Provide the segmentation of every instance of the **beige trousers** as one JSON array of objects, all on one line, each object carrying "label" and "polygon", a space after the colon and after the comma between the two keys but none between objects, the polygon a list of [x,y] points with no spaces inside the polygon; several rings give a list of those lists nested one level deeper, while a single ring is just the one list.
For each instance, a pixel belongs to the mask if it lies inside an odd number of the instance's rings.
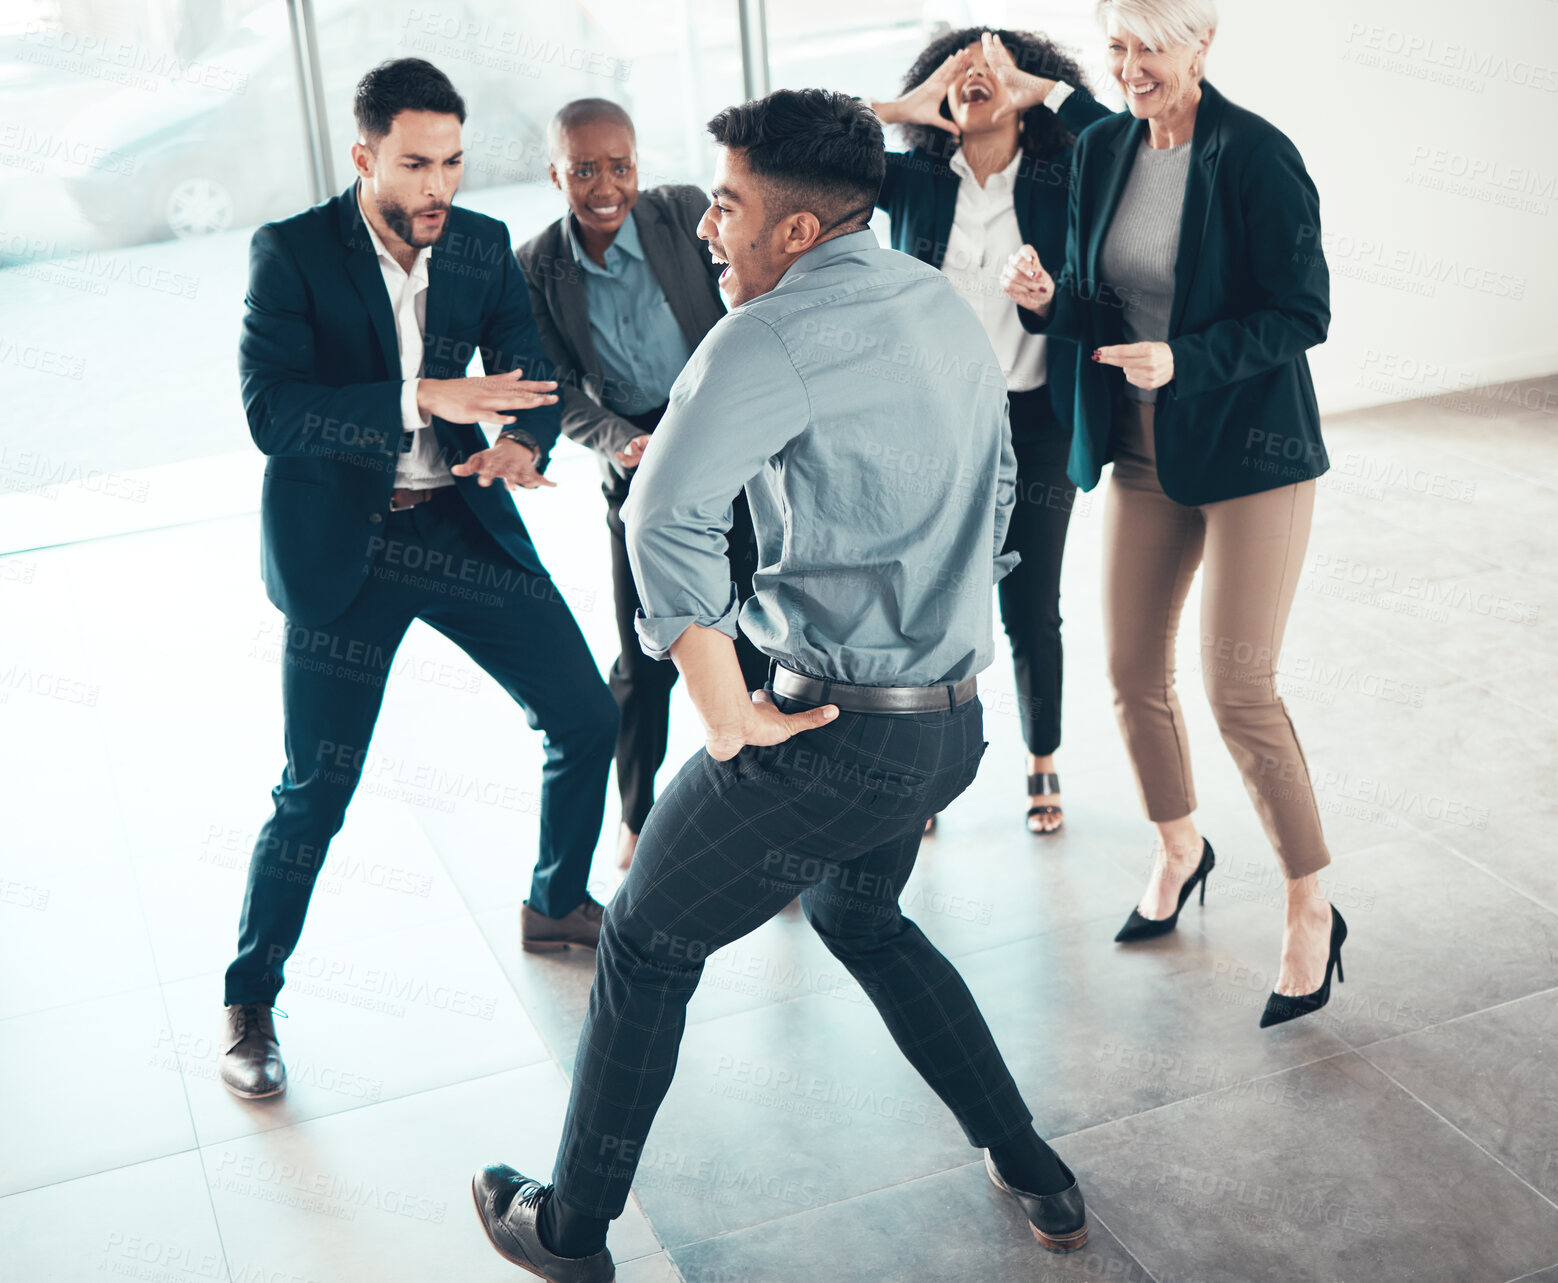
[{"label": "beige trousers", "polygon": [[1114,469],[1105,504],[1104,585],[1105,635],[1116,710],[1147,818],[1159,822],[1185,817],[1196,808],[1185,723],[1175,689],[1174,654],[1181,611],[1198,566],[1203,565],[1200,651],[1205,689],[1219,730],[1238,768],[1287,878],[1302,877],[1330,863],[1309,772],[1285,704],[1275,690],[1275,668],[1307,543],[1316,493],[1313,480],[1192,508],[1166,497],[1156,477],[1152,406],[1122,399],[1116,420]]}]

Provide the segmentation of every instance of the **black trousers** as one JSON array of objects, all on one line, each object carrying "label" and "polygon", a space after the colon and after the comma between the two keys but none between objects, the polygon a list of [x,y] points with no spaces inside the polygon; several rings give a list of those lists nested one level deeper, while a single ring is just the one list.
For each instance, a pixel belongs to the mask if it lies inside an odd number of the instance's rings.
[{"label": "black trousers", "polygon": [[546,757],[539,796],[540,855],[531,880],[530,904],[546,916],[564,917],[584,900],[593,851],[599,835],[618,713],[572,614],[552,581],[528,574],[501,548],[451,486],[423,504],[385,516],[381,545],[364,586],[341,616],[320,628],[287,623],[281,666],[287,766],[272,793],[274,812],[261,829],[249,864],[237,955],[226,972],[225,1003],[273,1002],[283,983],[283,966],[299,940],[312,891],[328,847],[365,772],[372,788],[421,792],[436,775],[440,749],[430,742],[413,761],[375,758],[368,749],[397,648],[413,620],[420,618],[454,641],[521,706],[531,726],[544,732]]},{"label": "black trousers", "polygon": [[1038,756],[1052,755],[1060,745],[1063,659],[1059,602],[1062,559],[1076,489],[1065,475],[1072,435],[1056,420],[1047,387],[1008,395],[1017,466],[1016,501],[1004,548],[1021,552],[1021,563],[996,586],[1001,618],[1012,647],[1021,727],[1028,752]]},{"label": "black trousers", "polygon": [[[620,652],[607,678],[621,715],[615,753],[622,820],[633,833],[641,833],[654,799],[655,778],[666,757],[671,690],[680,674],[671,660],[652,660],[643,650],[633,624],[641,604],[628,559],[624,526],[620,514],[637,471],[630,471],[626,479],[612,472],[603,483],[611,543],[613,591]],[[732,577],[740,602],[750,599],[757,558],[755,538],[745,495],[738,495],[733,504],[733,521],[728,540]],[[768,661],[743,635],[736,639],[737,656],[749,690],[761,688],[767,679]],[[664,411],[665,406],[627,419],[647,432],[654,429]]]},{"label": "black trousers", "polygon": [[[685,764],[647,819],[630,872],[605,913],[588,1013],[580,1036],[569,1105],[554,1173],[557,1196],[584,1215],[614,1219],[624,1208],[646,1135],[673,1076],[687,1008],[709,954],[759,927],[798,895],[812,928],[868,994],[903,1053],[955,1115],[972,1146],[1000,1144],[1032,1123],[1030,1115],[972,996],[956,970],[899,909],[898,899],[914,865],[926,817],[948,805],[973,779],[983,752],[982,711],[977,698],[951,712],[891,716],[841,712],[836,720],[773,748],[747,748],[725,763],[700,750]],[[778,696],[785,712],[807,706]]]}]

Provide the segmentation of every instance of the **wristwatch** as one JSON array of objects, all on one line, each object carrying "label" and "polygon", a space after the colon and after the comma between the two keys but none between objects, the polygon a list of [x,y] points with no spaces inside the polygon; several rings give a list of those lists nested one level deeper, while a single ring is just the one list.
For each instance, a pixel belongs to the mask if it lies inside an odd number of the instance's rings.
[{"label": "wristwatch", "polygon": [[519,428],[510,426],[502,430],[498,435],[499,439],[504,439],[512,441],[530,448],[539,459],[541,452],[538,444],[531,435]]}]

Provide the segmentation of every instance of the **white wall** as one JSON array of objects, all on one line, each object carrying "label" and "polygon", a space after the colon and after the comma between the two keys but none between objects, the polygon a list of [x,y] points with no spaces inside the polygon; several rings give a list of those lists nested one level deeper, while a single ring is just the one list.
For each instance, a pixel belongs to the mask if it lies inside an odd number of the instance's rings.
[{"label": "white wall", "polygon": [[[1221,23],[1208,65],[1209,78],[1231,99],[1271,120],[1297,143],[1320,193],[1324,246],[1332,277],[1332,321],[1328,343],[1309,355],[1323,411],[1330,412],[1558,371],[1558,0],[1219,0]],[[1107,85],[1091,0],[961,4],[928,4],[946,18],[1047,30],[1060,42],[1079,45],[1095,87]]]}]

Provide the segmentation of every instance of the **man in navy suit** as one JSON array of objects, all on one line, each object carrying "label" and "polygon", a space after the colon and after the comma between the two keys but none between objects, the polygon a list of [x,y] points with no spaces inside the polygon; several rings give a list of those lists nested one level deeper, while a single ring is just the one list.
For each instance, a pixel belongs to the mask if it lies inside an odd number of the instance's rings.
[{"label": "man in navy suit", "polygon": [[[276,1095],[287,1085],[271,1014],[326,851],[362,773],[391,661],[413,619],[422,619],[457,643],[513,697],[546,740],[540,807],[540,853],[520,925],[526,950],[596,945],[602,909],[585,891],[617,731],[618,711],[568,607],[543,566],[507,491],[553,485],[543,475],[559,430],[558,397],[504,224],[450,204],[461,177],[464,102],[441,71],[421,59],[399,59],[369,71],[356,90],[355,181],[343,195],[255,232],[240,349],[241,389],[251,434],[268,459],[262,499],[262,572],[271,601],[287,616],[282,671],[287,763],[250,863],[236,958],[226,972],[222,1081],[246,1099]],[[476,424],[504,425],[492,446]],[[479,351],[485,376],[465,377]]]}]

